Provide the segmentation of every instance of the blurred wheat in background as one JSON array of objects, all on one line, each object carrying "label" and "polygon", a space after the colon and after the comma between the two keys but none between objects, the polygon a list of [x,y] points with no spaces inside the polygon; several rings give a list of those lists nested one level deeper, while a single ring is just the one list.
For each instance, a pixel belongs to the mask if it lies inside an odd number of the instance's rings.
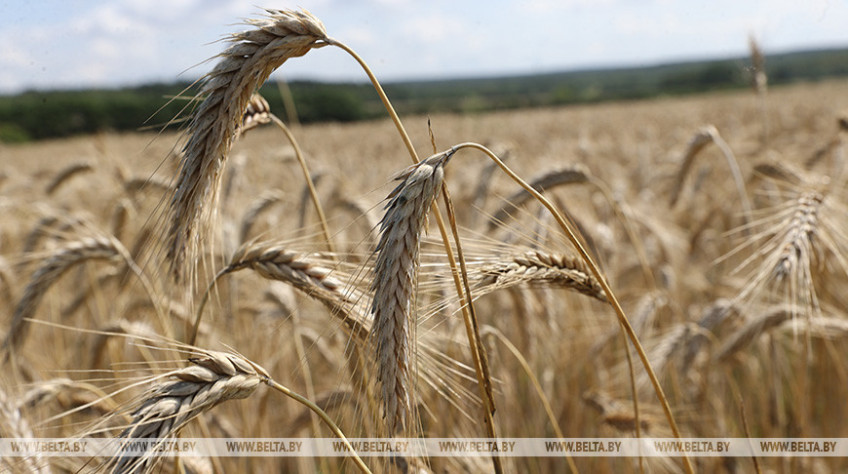
[{"label": "blurred wheat in background", "polygon": [[[319,48],[337,47],[353,55],[370,76],[366,63],[307,12],[270,10],[232,38],[186,108],[192,115],[183,133],[109,133],[3,149],[4,172],[0,187],[0,282],[4,369],[0,378],[0,434],[4,437],[284,437],[351,438],[404,436],[441,438],[502,436],[516,438],[670,436],[739,438],[846,437],[848,386],[848,219],[844,147],[848,83],[838,80],[769,89],[762,49],[751,40],[755,89],[632,102],[428,117],[405,116],[409,135],[384,95],[390,120],[286,127],[256,90],[275,68]],[[458,458],[215,458],[34,458],[0,459],[1,470],[13,472],[342,472],[357,469],[381,472],[676,472],[690,469],[702,472],[823,472],[848,469],[842,458]],[[528,183],[522,188],[483,154],[453,146],[470,141],[484,143]],[[564,228],[528,188],[536,189],[564,216]],[[624,338],[614,306],[619,303],[633,332]],[[589,259],[567,238],[570,228]],[[663,389],[652,385],[649,366]]]}]

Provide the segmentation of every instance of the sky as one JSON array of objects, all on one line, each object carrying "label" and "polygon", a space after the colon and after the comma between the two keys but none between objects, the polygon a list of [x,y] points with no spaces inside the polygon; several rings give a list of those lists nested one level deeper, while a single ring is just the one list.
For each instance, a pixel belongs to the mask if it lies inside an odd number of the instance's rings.
[{"label": "sky", "polygon": [[[647,0],[296,0],[289,3],[281,0],[0,0],[0,95],[35,89],[116,87],[162,81],[195,80],[213,67],[206,60],[224,49],[221,37],[246,28],[244,19],[262,16],[264,8],[305,8],[322,20],[331,36],[357,50],[382,81],[523,74],[618,66],[644,66],[674,61],[747,55],[747,37],[754,36],[767,54],[819,47],[848,47],[848,0],[722,0],[700,1]],[[287,62],[273,77],[290,80],[362,81],[366,78],[352,59],[336,48],[323,48]]]}]

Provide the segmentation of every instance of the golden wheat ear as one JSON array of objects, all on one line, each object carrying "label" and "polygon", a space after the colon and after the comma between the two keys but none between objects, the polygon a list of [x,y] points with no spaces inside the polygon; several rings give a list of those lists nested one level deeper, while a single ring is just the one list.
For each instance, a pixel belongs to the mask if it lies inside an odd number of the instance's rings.
[{"label": "golden wheat ear", "polygon": [[167,256],[172,266],[172,274],[178,279],[182,276],[186,263],[193,268],[203,242],[203,229],[215,214],[222,173],[234,141],[242,127],[253,93],[267,80],[271,73],[289,59],[305,55],[313,48],[322,46],[327,34],[321,21],[304,11],[267,10],[267,17],[247,21],[253,28],[230,36],[228,40],[232,45],[218,56],[219,61],[212,71],[205,76],[200,94],[203,98],[187,128],[188,140],[184,148],[175,190],[170,203],[170,221],[167,238]]},{"label": "golden wheat ear", "polygon": [[411,409],[409,394],[409,343],[411,307],[418,265],[421,236],[427,214],[441,187],[444,177],[444,167],[454,152],[450,151],[434,155],[406,169],[398,178],[401,182],[390,194],[385,214],[381,222],[381,236],[378,245],[372,287],[374,293],[371,312],[374,316],[373,337],[376,343],[378,375],[382,390],[383,408],[389,433],[394,434],[406,427]]}]

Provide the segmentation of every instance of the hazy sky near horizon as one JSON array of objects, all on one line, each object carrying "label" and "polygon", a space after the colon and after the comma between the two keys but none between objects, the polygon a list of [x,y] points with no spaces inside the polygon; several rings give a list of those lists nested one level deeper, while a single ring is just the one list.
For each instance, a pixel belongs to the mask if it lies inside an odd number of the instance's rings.
[{"label": "hazy sky near horizon", "polygon": [[[558,71],[593,67],[650,65],[668,61],[747,55],[747,37],[753,34],[767,53],[811,48],[848,46],[848,0],[715,0],[708,2],[664,0],[470,0],[299,0],[295,2],[244,0],[0,0],[0,95],[30,89],[94,87],[110,87],[180,79],[194,80],[212,67],[201,63],[225,48],[218,38],[246,27],[240,21],[264,14],[257,5],[269,8],[306,8],[323,21],[330,35],[350,45],[366,60],[381,80],[448,78]],[[353,61],[336,48],[325,48],[285,63],[278,78],[365,81],[365,77]]]}]

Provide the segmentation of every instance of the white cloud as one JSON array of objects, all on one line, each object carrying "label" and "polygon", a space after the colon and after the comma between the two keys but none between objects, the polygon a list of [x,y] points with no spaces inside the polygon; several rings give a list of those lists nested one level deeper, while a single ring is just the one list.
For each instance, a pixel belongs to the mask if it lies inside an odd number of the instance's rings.
[{"label": "white cloud", "polygon": [[[745,54],[748,33],[754,33],[767,51],[811,44],[848,44],[848,3],[834,0],[799,2],[792,0],[717,0],[705,4],[667,0],[583,0],[475,1],[435,0],[428,2],[408,0],[300,0],[296,2],[319,17],[334,36],[356,48],[383,79],[527,72],[540,68],[551,70],[578,66],[681,59],[691,55]],[[225,46],[215,41],[243,27],[240,20],[263,14],[255,0],[122,0],[94,2],[71,0],[50,7],[52,0],[14,5],[15,12],[0,12],[0,92],[35,86],[104,85],[174,79],[182,71],[220,52]],[[287,77],[363,79],[357,68],[336,51],[325,50],[291,62],[282,69]],[[189,80],[205,72],[209,66],[203,64],[183,77]]]}]

